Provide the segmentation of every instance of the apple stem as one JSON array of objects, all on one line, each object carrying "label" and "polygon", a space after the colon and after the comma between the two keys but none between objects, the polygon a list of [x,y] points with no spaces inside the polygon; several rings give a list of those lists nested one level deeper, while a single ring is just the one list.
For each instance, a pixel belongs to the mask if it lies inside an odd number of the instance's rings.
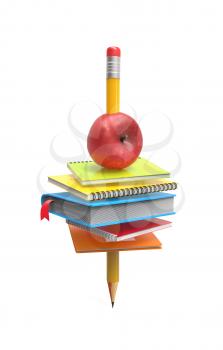
[{"label": "apple stem", "polygon": [[128,136],[127,135],[123,135],[120,137],[120,141],[123,143],[127,140]]}]

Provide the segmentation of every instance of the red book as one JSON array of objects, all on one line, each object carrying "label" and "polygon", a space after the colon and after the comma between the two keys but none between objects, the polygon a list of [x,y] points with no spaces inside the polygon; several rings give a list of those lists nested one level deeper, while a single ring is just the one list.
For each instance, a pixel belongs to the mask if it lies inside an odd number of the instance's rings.
[{"label": "red book", "polygon": [[134,238],[134,237],[152,232],[172,226],[171,225],[171,221],[155,218],[150,220],[142,220],[106,226],[91,228],[71,222],[67,222],[72,225],[76,226],[84,230],[106,239],[108,241],[121,241]]}]

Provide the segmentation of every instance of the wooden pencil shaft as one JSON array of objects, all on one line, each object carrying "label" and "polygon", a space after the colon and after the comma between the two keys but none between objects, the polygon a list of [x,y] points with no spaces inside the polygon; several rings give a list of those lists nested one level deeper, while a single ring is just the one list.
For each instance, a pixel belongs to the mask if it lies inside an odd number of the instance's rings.
[{"label": "wooden pencil shaft", "polygon": [[107,282],[110,283],[115,283],[119,281],[119,251],[114,251],[112,252],[107,252]]},{"label": "wooden pencil shaft", "polygon": [[112,113],[116,113],[120,111],[120,79],[116,78],[108,78],[106,81],[106,87],[107,95],[106,93],[107,105],[107,113],[112,114]]}]

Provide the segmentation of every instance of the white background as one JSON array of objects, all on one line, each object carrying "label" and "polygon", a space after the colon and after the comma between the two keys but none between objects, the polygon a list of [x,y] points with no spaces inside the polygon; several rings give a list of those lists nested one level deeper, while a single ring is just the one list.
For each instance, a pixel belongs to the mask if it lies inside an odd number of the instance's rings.
[{"label": "white background", "polygon": [[[0,348],[5,349],[128,349],[222,349],[223,308],[222,199],[222,125],[223,103],[223,3],[215,0],[194,0],[114,1],[0,0],[0,135],[1,182],[0,279]],[[55,171],[67,173],[65,159],[78,156],[82,150],[80,143],[74,136],[68,124],[68,114],[75,102],[78,106],[72,116],[75,124],[86,134],[91,123],[101,112],[96,108],[96,104],[105,110],[105,49],[112,44],[122,48],[122,82],[121,89],[122,111],[130,114],[133,107],[143,128],[144,144],[151,145],[164,138],[169,126],[165,114],[170,118],[174,127],[174,133],[169,143],[161,148],[152,147],[144,156],[150,157],[169,169],[179,168],[175,176],[182,186],[185,196],[184,204],[176,216],[173,228],[156,234],[164,245],[162,251],[125,252],[121,254],[120,281],[115,308],[111,308],[105,277],[105,254],[76,254],[67,228],[61,219],[51,216],[51,222],[39,221],[40,197],[41,193],[37,178],[43,188],[48,190],[45,177]],[[51,142],[55,136],[55,151],[50,151]],[[178,203],[183,198],[181,188],[178,193]],[[89,102],[79,104],[83,98]]]}]

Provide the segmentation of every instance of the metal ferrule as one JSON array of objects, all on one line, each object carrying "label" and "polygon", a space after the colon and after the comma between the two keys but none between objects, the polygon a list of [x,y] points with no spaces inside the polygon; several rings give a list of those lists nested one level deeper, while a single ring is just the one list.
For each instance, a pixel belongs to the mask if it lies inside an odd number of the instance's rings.
[{"label": "metal ferrule", "polygon": [[120,57],[116,56],[108,56],[107,59],[107,78],[115,78],[119,79],[120,77]]}]

